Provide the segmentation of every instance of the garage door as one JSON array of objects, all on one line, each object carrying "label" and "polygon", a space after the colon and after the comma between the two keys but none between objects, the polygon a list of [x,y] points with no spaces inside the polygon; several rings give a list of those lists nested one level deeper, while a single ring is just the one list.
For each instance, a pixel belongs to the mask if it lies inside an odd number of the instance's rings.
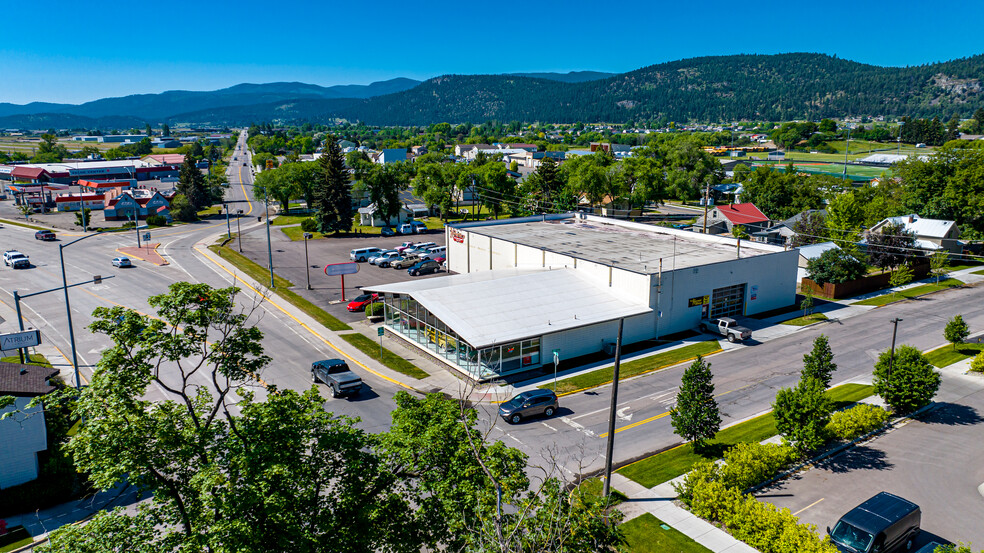
[{"label": "garage door", "polygon": [[710,313],[711,318],[730,316],[739,316],[744,314],[744,303],[746,284],[742,284],[716,289],[712,293]]}]

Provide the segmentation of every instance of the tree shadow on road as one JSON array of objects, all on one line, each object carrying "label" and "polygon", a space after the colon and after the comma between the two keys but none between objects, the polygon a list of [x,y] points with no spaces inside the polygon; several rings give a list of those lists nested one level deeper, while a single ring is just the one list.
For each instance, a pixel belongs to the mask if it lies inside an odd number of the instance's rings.
[{"label": "tree shadow on road", "polygon": [[817,463],[815,467],[834,473],[844,473],[859,470],[885,470],[893,468],[893,464],[888,461],[885,452],[866,445],[857,445],[838,455],[833,456]]},{"label": "tree shadow on road", "polygon": [[940,424],[952,426],[966,426],[978,424],[984,421],[984,417],[981,416],[975,408],[965,405],[953,403],[941,402],[938,406],[925,416],[921,418],[922,422],[930,424]]}]

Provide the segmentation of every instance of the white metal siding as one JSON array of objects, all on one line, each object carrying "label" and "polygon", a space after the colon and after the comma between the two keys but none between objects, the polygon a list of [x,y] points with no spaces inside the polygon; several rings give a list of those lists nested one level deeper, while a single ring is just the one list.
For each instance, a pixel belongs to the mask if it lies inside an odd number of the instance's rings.
[{"label": "white metal siding", "polygon": [[38,477],[37,452],[47,450],[45,419],[43,411],[39,406],[27,410],[26,406],[31,399],[17,397],[13,406],[0,410],[0,414],[20,409],[22,412],[0,421],[0,461],[0,489],[6,488],[34,480]]}]

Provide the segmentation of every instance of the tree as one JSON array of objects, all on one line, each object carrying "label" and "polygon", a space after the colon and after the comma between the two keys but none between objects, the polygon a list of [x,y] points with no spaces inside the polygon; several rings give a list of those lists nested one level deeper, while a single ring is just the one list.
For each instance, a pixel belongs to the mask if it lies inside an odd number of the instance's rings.
[{"label": "tree", "polygon": [[804,298],[800,304],[800,308],[803,312],[804,317],[811,315],[814,307],[814,296],[811,288],[807,288],[804,292]]},{"label": "tree", "polygon": [[814,340],[812,351],[803,357],[804,367],[801,374],[801,379],[805,380],[811,378],[816,380],[822,384],[824,389],[828,388],[831,382],[833,373],[837,370],[837,365],[833,361],[833,354],[829,345],[829,341],[825,335],[821,334]]},{"label": "tree", "polygon": [[319,161],[321,172],[314,192],[315,206],[317,210],[316,218],[319,224],[319,232],[324,234],[351,230],[353,214],[351,196],[349,185],[350,179],[349,173],[345,166],[342,152],[335,138],[327,137],[325,150]]},{"label": "tree", "polygon": [[865,233],[865,238],[868,245],[868,259],[870,264],[881,268],[885,270],[903,265],[909,258],[914,256],[915,248],[915,236],[913,232],[906,230],[902,223],[887,223],[877,232],[870,231]]},{"label": "tree", "polygon": [[76,213],[76,224],[84,228],[88,228],[91,219],[90,215],[92,209],[83,207],[79,213]]},{"label": "tree", "polygon": [[[910,283],[913,278],[913,272],[909,265],[905,264],[899,267],[894,271],[892,273],[889,280],[890,285],[894,288],[900,288]],[[902,291],[898,290],[895,292],[899,293]]]},{"label": "tree", "polygon": [[672,424],[676,434],[688,441],[692,442],[695,449],[700,450],[720,429],[721,419],[717,403],[713,396],[714,388],[709,364],[699,355],[684,372],[675,407],[670,411]]},{"label": "tree", "polygon": [[171,133],[169,125],[167,123],[163,123],[162,128],[162,136],[168,137],[171,136]]},{"label": "tree", "polygon": [[742,225],[734,225],[731,230],[732,236],[736,239],[737,243],[737,256],[740,258],[741,239],[747,239],[750,237]]},{"label": "tree", "polygon": [[401,162],[381,165],[375,164],[360,172],[359,177],[362,186],[367,194],[370,204],[374,205],[379,216],[386,221],[396,220],[403,206],[399,193],[406,189],[408,181],[408,171]]},{"label": "tree", "polygon": [[190,202],[185,195],[179,193],[171,200],[170,207],[170,211],[174,214],[174,218],[180,221],[187,222],[192,222],[198,220],[197,211],[198,211]]},{"label": "tree", "polygon": [[895,350],[894,357],[889,350],[881,353],[874,369],[874,380],[875,392],[898,414],[908,414],[928,404],[935,395],[941,382],[940,375],[933,368],[920,350],[908,345],[903,345]]},{"label": "tree", "polygon": [[446,220],[453,211],[458,197],[457,183],[462,170],[460,165],[452,163],[424,163],[417,169],[417,173],[412,182],[414,195],[421,198],[430,206],[439,206],[442,220]]},{"label": "tree", "polygon": [[818,284],[830,283],[835,284],[852,281],[862,277],[866,274],[867,269],[865,265],[851,254],[839,248],[832,248],[825,251],[818,257],[811,259],[807,262],[807,271],[809,278]]},{"label": "tree", "polygon": [[827,229],[825,214],[815,211],[806,211],[799,220],[795,222],[792,229],[794,233],[792,240],[792,247],[799,247],[818,243],[826,241]]},{"label": "tree", "polygon": [[176,188],[178,193],[184,195],[193,208],[197,211],[202,209],[211,205],[210,194],[206,191],[205,178],[196,165],[194,159],[190,156],[186,156],[179,172],[179,181]]},{"label": "tree", "polygon": [[936,283],[938,284],[941,278],[946,276],[948,274],[949,254],[946,250],[940,250],[930,255],[930,262],[931,272],[936,278]]},{"label": "tree", "polygon": [[795,388],[783,388],[778,391],[772,407],[778,433],[782,436],[785,441],[802,453],[813,451],[825,443],[827,439],[826,427],[829,422],[832,411],[832,407],[821,382],[812,378],[803,378]]},{"label": "tree", "polygon": [[516,206],[516,185],[515,180],[509,177],[503,164],[499,163],[488,163],[480,168],[480,182],[478,186],[478,191],[483,205],[493,212],[494,216],[497,220],[503,207]]},{"label": "tree", "polygon": [[842,249],[856,253],[857,249],[856,243],[860,229],[865,226],[865,214],[863,205],[851,190],[832,197],[826,207],[826,216],[827,236],[832,240]]},{"label": "tree", "polygon": [[944,331],[944,338],[952,344],[954,350],[956,349],[956,345],[962,343],[970,335],[969,327],[960,314],[956,314],[946,325]]}]

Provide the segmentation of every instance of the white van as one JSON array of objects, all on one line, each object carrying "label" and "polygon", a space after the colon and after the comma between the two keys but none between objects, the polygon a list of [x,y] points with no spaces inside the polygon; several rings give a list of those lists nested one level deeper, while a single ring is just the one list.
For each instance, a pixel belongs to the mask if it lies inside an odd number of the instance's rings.
[{"label": "white van", "polygon": [[382,252],[383,250],[377,247],[370,247],[368,248],[364,248],[354,249],[350,251],[350,260],[358,262],[364,262],[375,254]]},{"label": "white van", "polygon": [[435,246],[428,249],[420,255],[422,259],[436,259],[440,257],[446,257],[446,246]]}]

